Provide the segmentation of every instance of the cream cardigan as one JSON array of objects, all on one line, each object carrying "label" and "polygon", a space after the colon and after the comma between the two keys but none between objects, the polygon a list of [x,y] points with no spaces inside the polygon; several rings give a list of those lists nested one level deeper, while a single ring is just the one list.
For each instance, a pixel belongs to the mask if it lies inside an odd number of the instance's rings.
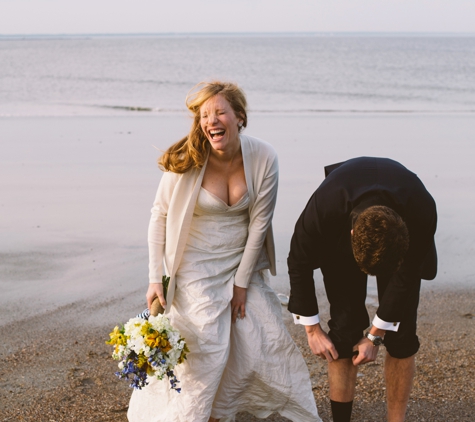
[{"label": "cream cardigan", "polygon": [[[182,174],[167,172],[163,174],[154,203],[148,233],[149,255],[149,283],[161,283],[163,273],[171,277],[168,289],[166,313],[173,302],[175,287],[175,277],[186,243],[196,202],[206,167],[206,162],[202,169],[194,169]],[[240,264],[235,275],[234,284],[246,289],[262,249],[266,249],[271,274],[275,276],[275,249],[271,222],[277,197],[278,175],[278,162],[276,152],[270,144],[251,136],[240,135],[241,147],[243,158],[245,177],[250,200],[249,209],[250,218],[248,238]]]}]

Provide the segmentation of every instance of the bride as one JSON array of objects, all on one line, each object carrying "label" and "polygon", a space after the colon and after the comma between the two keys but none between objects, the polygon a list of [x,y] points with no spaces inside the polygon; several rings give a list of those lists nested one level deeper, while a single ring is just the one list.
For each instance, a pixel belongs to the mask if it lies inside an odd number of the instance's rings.
[{"label": "bride", "polygon": [[[186,361],[174,369],[180,382],[181,394],[170,389],[167,381],[152,380],[144,389],[133,391],[127,416],[131,422],[202,422],[233,421],[237,412],[246,411],[260,418],[265,418],[275,411],[295,422],[320,421],[312,392],[308,371],[300,353],[283,324],[279,300],[268,284],[268,271],[275,275],[275,255],[271,222],[277,195],[278,165],[275,151],[268,143],[240,133],[247,125],[246,100],[242,90],[233,83],[212,82],[198,84],[188,97],[186,103],[194,118],[189,135],[170,147],[158,161],[164,171],[154,203],[149,229],[150,281],[147,296],[148,307],[157,296],[173,326],[179,330],[190,350]],[[164,273],[171,277],[165,302],[161,280]]]}]

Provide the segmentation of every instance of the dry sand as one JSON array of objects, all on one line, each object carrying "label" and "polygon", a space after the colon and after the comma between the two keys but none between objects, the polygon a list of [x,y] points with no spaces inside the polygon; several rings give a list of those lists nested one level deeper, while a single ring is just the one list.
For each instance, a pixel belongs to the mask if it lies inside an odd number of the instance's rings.
[{"label": "dry sand", "polygon": [[[125,421],[130,391],[126,383],[115,378],[116,364],[110,357],[110,348],[103,343],[114,326],[143,310],[147,278],[147,255],[146,234],[149,212],[160,175],[154,162],[158,152],[152,146],[163,148],[186,132],[189,123],[184,115],[122,118],[34,118],[0,119],[2,148],[0,159],[0,383],[0,421]],[[362,155],[386,156],[399,160],[420,176],[438,203],[439,221],[437,240],[440,267],[437,280],[424,283],[420,309],[419,330],[422,346],[417,358],[418,366],[415,384],[408,412],[408,421],[472,421],[475,410],[474,371],[474,279],[473,255],[475,240],[475,225],[472,211],[475,200],[475,169],[472,164],[475,123],[472,115],[307,115],[251,115],[248,133],[270,141],[278,150],[281,171],[278,203],[274,220],[279,277],[273,279],[272,285],[277,292],[288,293],[285,262],[289,241],[295,221],[310,195],[323,178],[323,165]],[[385,419],[381,355],[376,363],[361,367],[354,410],[354,421],[381,421]],[[330,421],[325,364],[310,354],[302,327],[291,325],[288,311],[282,310],[290,331],[309,365],[317,405],[324,420]],[[370,287],[368,306],[374,312],[374,287]],[[249,415],[239,415],[239,421],[253,421]],[[316,276],[317,289],[321,289],[321,276]]]},{"label": "dry sand", "polygon": [[[67,306],[29,321],[19,321],[0,328],[2,343],[0,366],[0,421],[35,421],[39,422],[64,421],[127,421],[126,413],[131,392],[126,382],[118,380],[113,374],[117,365],[110,357],[111,347],[104,344],[112,325],[111,315],[124,312],[133,315],[134,310],[140,309],[141,295],[137,294],[132,297],[92,306],[84,302]],[[474,353],[475,324],[474,293],[464,291],[452,292],[424,290],[420,307],[419,330],[422,346],[417,358],[417,371],[407,417],[407,421],[473,421],[475,390],[475,360]],[[360,367],[353,421],[385,421],[385,399],[382,375],[383,353],[379,355],[377,362]],[[302,327],[292,325],[287,311],[283,310],[289,330],[304,355],[310,371],[316,402],[323,421],[330,421],[326,364],[310,353]],[[258,421],[249,414],[240,414],[236,421]],[[266,419],[274,421],[288,420],[276,415]]]}]

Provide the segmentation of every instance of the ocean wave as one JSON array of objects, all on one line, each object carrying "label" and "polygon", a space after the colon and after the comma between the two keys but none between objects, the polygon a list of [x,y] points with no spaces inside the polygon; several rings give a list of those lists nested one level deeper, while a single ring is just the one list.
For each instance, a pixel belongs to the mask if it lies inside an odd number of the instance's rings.
[{"label": "ocean wave", "polygon": [[[29,104],[24,107],[17,107],[7,111],[7,107],[0,105],[0,118],[17,117],[42,117],[107,116],[141,114],[157,115],[164,114],[184,115],[190,113],[186,108],[172,107],[159,107],[135,105],[86,104],[71,104],[64,103],[60,104],[56,104],[52,107],[46,107],[43,105],[36,105]],[[341,115],[348,114],[359,115],[410,114],[431,114],[435,115],[446,114],[454,115],[471,114],[475,113],[475,108],[381,108],[367,108],[363,107],[357,108],[346,107],[322,108],[272,108],[258,107],[249,109],[249,114],[259,115],[296,115],[300,114],[311,115]]]},{"label": "ocean wave", "polygon": [[91,107],[93,107],[106,109],[119,110],[125,111],[142,112],[158,112],[161,110],[151,107],[136,106],[106,105],[95,105]]}]

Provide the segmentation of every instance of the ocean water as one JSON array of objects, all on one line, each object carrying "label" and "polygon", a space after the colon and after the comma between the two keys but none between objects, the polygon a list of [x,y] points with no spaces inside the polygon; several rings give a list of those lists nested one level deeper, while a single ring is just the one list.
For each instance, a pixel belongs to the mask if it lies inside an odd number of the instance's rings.
[{"label": "ocean water", "polygon": [[114,115],[138,113],[173,113],[186,111],[184,102],[187,92],[201,80],[222,79],[237,82],[247,93],[251,113],[381,112],[443,112],[448,113],[475,112],[475,36],[403,36],[311,35],[231,35],[211,36],[185,35],[163,36],[82,36],[54,38],[0,38],[0,116],[31,116]]}]

